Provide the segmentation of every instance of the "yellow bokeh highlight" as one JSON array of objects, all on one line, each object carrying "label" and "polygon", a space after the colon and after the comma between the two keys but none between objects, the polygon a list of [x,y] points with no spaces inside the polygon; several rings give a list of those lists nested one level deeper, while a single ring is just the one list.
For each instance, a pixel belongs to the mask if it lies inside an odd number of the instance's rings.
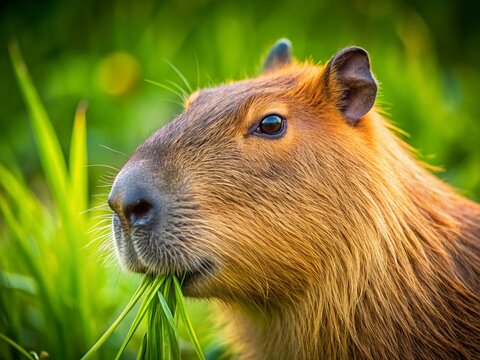
[{"label": "yellow bokeh highlight", "polygon": [[97,66],[95,77],[96,83],[102,90],[111,95],[118,96],[127,94],[135,88],[138,83],[140,76],[140,66],[136,58],[125,52],[115,52],[103,58]]}]

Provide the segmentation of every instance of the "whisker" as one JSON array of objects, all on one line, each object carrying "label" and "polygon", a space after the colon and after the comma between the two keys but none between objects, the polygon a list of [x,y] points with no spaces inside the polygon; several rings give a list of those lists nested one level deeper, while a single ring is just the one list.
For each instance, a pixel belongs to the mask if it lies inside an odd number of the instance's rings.
[{"label": "whisker", "polygon": [[111,224],[106,224],[108,225],[103,225],[100,227],[89,230],[87,233],[88,234],[96,237],[99,233],[106,232],[110,233],[111,231]]},{"label": "whisker", "polygon": [[200,70],[198,58],[196,53],[194,50],[194,54],[196,65],[197,82],[197,84],[196,88],[198,89],[200,86]]},{"label": "whisker", "polygon": [[189,95],[181,86],[174,82],[170,80],[167,81],[167,82],[179,90],[182,94],[184,100],[186,100],[187,99]]},{"label": "whisker", "polygon": [[191,94],[193,91],[188,81],[185,77],[181,72],[174,64],[167,60],[165,60],[170,66],[177,74],[182,80],[187,87],[188,91],[189,90]]},{"label": "whisker", "polygon": [[81,212],[80,213],[80,214],[84,214],[90,212],[101,209],[108,209],[108,205],[103,203],[98,205],[97,205],[87,209]]},{"label": "whisker", "polygon": [[110,165],[98,164],[88,164],[87,167],[104,167],[115,171],[118,172],[120,171],[120,169]]},{"label": "whisker", "polygon": [[[158,99],[156,100],[166,102],[181,106],[182,107],[185,105],[181,102],[173,100],[167,99]],[[183,97],[182,100],[183,102]]]},{"label": "whisker", "polygon": [[205,72],[205,74],[208,80],[207,81],[208,87],[212,87],[214,83],[213,79],[212,78],[209,74]]},{"label": "whisker", "polygon": [[[177,95],[182,101],[183,102],[185,101],[184,96],[176,90],[168,86],[161,83],[157,82],[147,79],[145,79],[146,82],[160,87]],[[184,105],[182,104],[181,104],[182,106]]]},{"label": "whisker", "polygon": [[[111,218],[111,214],[107,214],[109,215],[100,215],[93,218],[93,220],[96,220],[97,221],[95,225],[97,225],[101,223],[102,221],[109,220],[110,222]],[[99,219],[101,220],[98,220]]]},{"label": "whisker", "polygon": [[111,234],[109,233],[94,238],[82,247],[83,250],[90,248],[92,246],[96,243],[101,243],[99,246],[98,244],[99,248],[103,242],[107,239],[110,238],[111,238]]},{"label": "whisker", "polygon": [[97,215],[94,217],[92,217],[92,221],[93,220],[97,221],[97,219],[102,219],[100,220],[109,219],[112,217],[112,212],[110,211],[108,212]]},{"label": "whisker", "polygon": [[[99,181],[101,184],[106,185],[113,185],[114,180],[114,176],[113,175],[111,179],[104,179],[100,178]],[[98,184],[97,187],[99,186]]]},{"label": "whisker", "polygon": [[129,157],[126,154],[120,151],[114,149],[102,144],[99,144],[99,146],[105,149],[109,150],[113,152],[121,155],[125,157]]},{"label": "whisker", "polygon": [[111,238],[111,233],[107,233],[105,234],[104,234],[97,236],[91,240],[86,244],[83,247],[83,249],[86,249],[92,246],[96,243],[98,243],[102,242],[106,239]]}]

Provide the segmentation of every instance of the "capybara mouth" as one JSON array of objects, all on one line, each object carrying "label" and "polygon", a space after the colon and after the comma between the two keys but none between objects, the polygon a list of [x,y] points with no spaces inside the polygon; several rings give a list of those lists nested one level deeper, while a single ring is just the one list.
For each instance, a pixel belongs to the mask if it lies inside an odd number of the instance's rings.
[{"label": "capybara mouth", "polygon": [[[208,259],[186,256],[190,251],[185,252],[180,243],[166,245],[159,236],[154,234],[151,230],[145,230],[140,233],[133,233],[123,226],[117,215],[113,215],[113,223],[114,237],[119,258],[126,269],[133,272],[149,274],[153,276],[170,275],[176,275],[182,284],[183,288],[191,287],[194,284],[209,277],[213,276],[215,267],[213,261]],[[152,246],[154,242],[155,250],[150,247],[145,247],[146,243]],[[148,256],[153,252],[155,256]]]},{"label": "capybara mouth", "polygon": [[208,260],[203,260],[194,265],[189,266],[188,270],[182,271],[174,270],[174,271],[165,269],[160,271],[156,268],[150,269],[149,267],[143,268],[143,270],[139,272],[151,275],[152,276],[156,276],[175,275],[180,282],[183,293],[187,296],[191,296],[195,297],[199,295],[198,288],[199,286],[213,277],[215,273],[215,267],[212,261]]},{"label": "capybara mouth", "polygon": [[182,288],[187,288],[193,284],[196,283],[205,278],[212,277],[214,274],[214,267],[213,263],[209,260],[203,260],[196,266],[190,270],[182,273],[176,274],[182,284]]}]

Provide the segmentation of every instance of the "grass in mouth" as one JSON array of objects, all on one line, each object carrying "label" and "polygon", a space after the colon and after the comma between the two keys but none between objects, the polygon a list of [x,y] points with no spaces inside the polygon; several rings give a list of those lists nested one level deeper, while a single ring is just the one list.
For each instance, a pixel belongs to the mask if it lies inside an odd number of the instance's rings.
[{"label": "grass in mouth", "polygon": [[90,359],[115,330],[137,303],[143,298],[137,313],[115,359],[119,359],[123,352],[144,318],[147,318],[147,330],[143,338],[142,345],[138,352],[137,359],[147,360],[168,359],[181,359],[179,345],[179,337],[177,331],[178,317],[183,321],[199,358],[205,360],[204,356],[187,313],[180,283],[176,276],[153,277],[146,276],[122,312],[95,344],[82,358],[82,360]]}]

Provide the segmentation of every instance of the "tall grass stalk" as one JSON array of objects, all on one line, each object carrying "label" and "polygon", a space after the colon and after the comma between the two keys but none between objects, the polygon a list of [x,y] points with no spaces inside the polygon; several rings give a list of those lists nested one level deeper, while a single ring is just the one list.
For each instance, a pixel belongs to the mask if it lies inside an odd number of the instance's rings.
[{"label": "tall grass stalk", "polygon": [[[85,210],[88,202],[85,106],[81,106],[76,110],[70,152],[70,162],[68,167],[59,142],[46,111],[33,85],[16,42],[12,42],[9,48],[10,55],[18,83],[28,109],[34,136],[46,183],[52,204],[48,209],[21,177],[0,164],[0,210],[6,226],[6,242],[2,244],[3,251],[18,255],[16,259],[2,258],[2,273],[24,274],[34,281],[35,286],[34,301],[25,301],[28,307],[26,313],[17,316],[15,325],[6,322],[0,326],[16,337],[21,338],[20,323],[31,322],[27,325],[33,329],[40,327],[47,329],[37,341],[57,358],[69,359],[74,357],[82,351],[91,340],[93,323],[90,319],[92,298],[85,294],[87,274],[91,268],[80,250],[84,245],[87,220],[81,213]],[[10,298],[4,302],[24,301],[25,294],[14,293],[15,284],[11,284],[10,293],[3,295]],[[11,309],[1,309],[11,312],[15,307],[12,303]],[[102,274],[97,274],[98,280],[102,282]],[[37,320],[29,321],[28,316]],[[66,329],[73,333],[67,335]]]}]

